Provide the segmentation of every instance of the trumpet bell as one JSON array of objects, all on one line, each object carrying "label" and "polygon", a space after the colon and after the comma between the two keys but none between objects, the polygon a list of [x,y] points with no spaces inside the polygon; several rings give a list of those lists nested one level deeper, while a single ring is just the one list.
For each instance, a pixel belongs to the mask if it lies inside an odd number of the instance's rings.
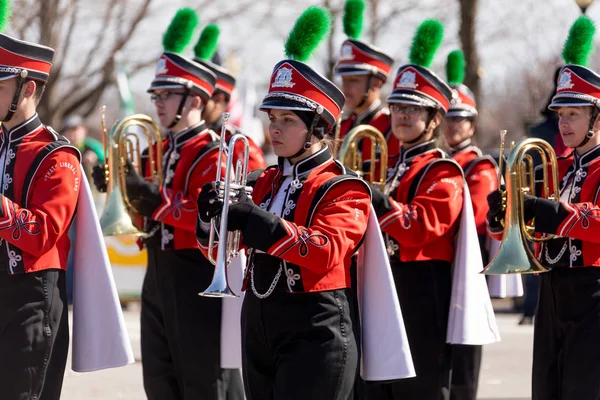
[{"label": "trumpet bell", "polygon": [[226,275],[226,265],[223,264],[215,266],[215,272],[213,276],[213,280],[209,286],[205,291],[199,293],[200,296],[218,298],[234,298],[239,297],[230,289]]},{"label": "trumpet bell", "polygon": [[104,236],[113,236],[126,235],[141,236],[145,233],[141,231],[133,224],[133,222],[131,218],[125,209],[123,197],[119,189],[116,189],[109,193],[106,202],[100,221],[101,230]]},{"label": "trumpet bell", "polygon": [[483,271],[483,274],[488,275],[515,274],[524,274],[541,273],[549,271],[536,258],[529,247],[526,240],[523,237],[522,232],[518,225],[512,225],[506,228],[502,242],[497,254],[494,258]]}]

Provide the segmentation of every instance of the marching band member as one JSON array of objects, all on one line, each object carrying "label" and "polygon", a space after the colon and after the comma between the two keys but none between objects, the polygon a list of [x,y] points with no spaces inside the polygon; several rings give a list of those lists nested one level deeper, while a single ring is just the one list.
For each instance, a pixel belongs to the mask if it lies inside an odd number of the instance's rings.
[{"label": "marching band member", "polygon": [[[41,121],[36,111],[50,73],[54,50],[34,43],[21,41],[0,33],[0,99],[0,116],[2,124],[2,145],[0,153],[3,168],[0,201],[0,238],[4,268],[0,275],[0,383],[3,398],[28,398],[59,399],[66,365],[69,341],[65,272],[70,243],[67,233],[75,212],[82,177],[78,150]],[[55,146],[55,151],[48,151],[49,146]]]},{"label": "marching band member", "polygon": [[[216,76],[216,83],[214,92],[204,108],[202,116],[209,128],[220,134],[222,127],[222,113],[226,111],[230,101],[236,82],[235,77],[225,68],[210,61],[212,59],[217,47],[217,43],[220,32],[218,26],[209,23],[203,30],[194,48],[195,56],[195,61],[212,71]],[[265,168],[266,164],[263,152],[249,136],[245,135],[248,141],[249,147],[249,154],[248,171]],[[226,127],[226,143],[228,143],[232,136],[236,134],[242,133],[238,127],[228,124]],[[241,141],[236,144],[234,163],[239,159],[242,159],[244,152],[244,146]]]},{"label": "marching band member", "polygon": [[[70,248],[74,246],[76,255],[81,253],[80,242],[71,243],[67,235],[76,211],[87,220],[78,223],[81,234],[88,220],[97,224],[97,218],[91,207],[91,195],[80,161],[80,153],[68,140],[41,122],[37,110],[50,74],[54,52],[51,48],[0,34],[0,111],[1,131],[0,162],[2,169],[0,189],[0,246],[4,268],[0,273],[0,386],[3,399],[32,399],[59,400],[69,351],[69,329],[65,271]],[[73,369],[81,372],[119,366],[134,362],[127,334],[122,324],[123,317],[120,309],[105,307],[116,304],[114,284],[102,279],[93,293],[99,296],[91,299],[81,292],[76,298],[89,302],[98,314],[85,313],[76,302],[73,319]],[[78,277],[90,271],[97,277],[106,278],[110,272],[102,260],[88,261],[84,272],[75,265]],[[81,341],[82,328],[96,327],[90,317],[101,321],[108,330],[99,342],[94,332]],[[104,254],[93,252],[93,256],[106,254],[101,236],[93,233],[85,236],[88,248],[104,250]],[[8,20],[10,2],[3,2],[0,18],[3,26]],[[103,347],[107,342],[113,344],[109,355]],[[88,356],[81,364],[81,352]],[[98,351],[105,353],[98,358]]]},{"label": "marching band member", "polygon": [[444,114],[448,111],[453,94],[451,88],[439,77],[428,68],[443,37],[443,28],[438,21],[428,20],[421,24],[414,39],[409,64],[399,68],[391,95],[387,99],[391,113],[393,134],[403,143],[399,158],[388,177],[384,193],[372,187],[373,203],[382,231],[387,238],[391,264],[416,371],[416,377],[389,383],[367,385],[369,399],[406,399],[439,400],[443,387],[450,383],[450,348],[446,343],[452,279],[451,266],[455,254],[454,239],[459,227],[463,198],[463,175],[460,166],[443,152],[436,143]]},{"label": "marching band member", "polygon": [[[586,67],[595,29],[593,22],[583,15],[572,26],[563,53],[566,64],[560,71],[556,93],[549,107],[558,112],[560,132],[565,145],[573,150],[569,155],[558,159],[558,170],[560,201],[553,201],[525,194],[523,203],[525,220],[533,219],[536,232],[557,235],[538,248],[538,260],[551,271],[542,274],[538,309],[534,324],[534,344],[532,386],[532,400],[563,399],[600,399],[600,347],[596,344],[600,333],[600,259],[600,246],[597,233],[600,213],[598,194],[600,183],[600,93],[600,75]],[[497,234],[502,232],[501,222],[504,214],[500,190],[488,196],[490,211],[488,217],[489,229]]]},{"label": "marching band member", "polygon": [[[244,193],[238,201],[229,207],[228,231],[242,231],[243,245],[250,249],[246,282],[247,290],[242,311],[244,383],[248,400],[281,399],[346,399],[350,397],[358,366],[358,349],[354,332],[350,270],[351,258],[364,238],[370,211],[370,194],[368,185],[355,176],[347,174],[343,166],[334,160],[327,139],[344,104],[344,96],[336,86],[303,62],[322,38],[303,34],[309,28],[326,36],[330,22],[327,12],[311,6],[298,20],[286,44],[287,58],[276,65],[271,77],[269,91],[260,108],[269,114],[269,129],[274,149],[279,158],[279,164],[258,172],[248,179],[253,188],[252,199]],[[223,205],[212,185],[205,185],[198,199],[199,221],[197,232],[201,248],[205,248],[208,237],[207,228],[212,216],[220,215]]]},{"label": "marching band member", "polygon": [[[487,244],[488,240],[486,218],[488,209],[487,196],[498,188],[497,177],[497,165],[491,156],[482,154],[481,150],[472,143],[476,128],[476,119],[478,114],[474,95],[468,87],[463,84],[465,63],[462,51],[454,51],[449,54],[447,65],[447,78],[451,88],[455,91],[455,95],[451,101],[449,109],[445,117],[446,126],[444,132],[446,141],[450,147],[450,153],[452,157],[462,168],[470,192],[476,226],[484,265],[488,262]],[[452,345],[452,366],[451,399],[456,400],[475,400],[477,391],[482,353],[482,345]]]},{"label": "marching band member", "polygon": [[[380,100],[381,87],[385,84],[391,71],[393,59],[381,50],[363,41],[357,40],[360,36],[363,22],[364,0],[347,0],[345,5],[344,20],[344,31],[349,38],[342,44],[340,61],[335,65],[334,74],[342,77],[342,90],[346,98],[346,108],[350,111],[349,115],[342,120],[338,139],[342,139],[353,128],[362,124],[368,124],[378,129],[387,139],[389,156],[397,156],[400,150],[400,144],[397,137],[391,133],[390,112]],[[370,160],[371,148],[370,140],[364,139],[362,143],[363,162]]]},{"label": "marching band member", "polygon": [[[198,296],[199,288],[209,285],[215,268],[200,252],[194,233],[197,210],[195,200],[204,184],[215,179],[218,167],[218,136],[208,128],[201,118],[202,109],[213,93],[216,77],[210,70],[179,54],[189,42],[197,22],[197,16],[192,9],[180,9],[163,37],[164,52],[158,61],[155,77],[148,90],[154,103],[160,124],[169,131],[163,142],[163,168],[164,182],[162,186],[146,181],[131,167],[126,174],[127,196],[139,202],[140,213],[145,217],[148,236],[144,241],[148,252],[148,265],[142,289],[141,328],[141,342],[144,388],[149,399],[225,399],[226,379],[220,367],[220,346],[221,300]],[[95,168],[94,177],[99,190],[106,190],[103,168]],[[150,163],[146,162],[146,173]]]}]

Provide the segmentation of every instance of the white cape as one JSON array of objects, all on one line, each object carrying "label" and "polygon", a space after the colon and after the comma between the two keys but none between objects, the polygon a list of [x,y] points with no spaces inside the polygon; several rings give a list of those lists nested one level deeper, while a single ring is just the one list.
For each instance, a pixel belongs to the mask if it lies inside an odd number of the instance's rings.
[{"label": "white cape", "polygon": [[242,291],[244,268],[246,264],[246,257],[244,252],[242,251],[239,256],[231,261],[227,269],[227,276],[231,290],[240,297],[234,298],[222,298],[222,305],[221,342],[221,368],[228,369],[238,369],[242,367],[241,327],[241,310],[245,292]]},{"label": "white cape", "polygon": [[[521,274],[505,274],[503,275],[488,275],[487,279],[490,296],[493,298],[521,297],[524,293],[522,278]],[[500,241],[488,237],[488,243],[489,259],[492,260],[496,254],[500,246]]]},{"label": "white cape", "polygon": [[386,249],[374,210],[372,206],[364,242],[359,251],[357,270],[358,296],[361,325],[362,354],[361,361],[361,375],[363,379],[369,381],[392,380],[407,378],[416,376],[399,302]]},{"label": "white cape", "polygon": [[463,192],[463,207],[461,215],[460,226],[455,247],[455,255],[453,265],[452,286],[447,334],[447,343],[473,345],[482,345],[501,341],[485,277],[481,273],[483,265],[468,186],[464,183]]},{"label": "white cape", "polygon": [[105,244],[100,228],[99,221],[89,185],[83,168],[76,217],[76,237],[74,243],[74,288],[73,299],[72,370],[79,372],[85,372],[128,365],[134,362],[133,352],[127,331]]}]

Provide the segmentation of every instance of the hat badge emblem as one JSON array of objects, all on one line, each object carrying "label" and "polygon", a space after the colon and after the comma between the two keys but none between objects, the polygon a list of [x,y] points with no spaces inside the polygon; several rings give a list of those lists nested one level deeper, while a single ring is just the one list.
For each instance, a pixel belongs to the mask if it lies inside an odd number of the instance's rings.
[{"label": "hat badge emblem", "polygon": [[560,90],[571,89],[574,85],[572,81],[572,73],[569,71],[563,71],[560,76],[558,81],[557,90]]},{"label": "hat badge emblem", "polygon": [[282,67],[277,72],[273,82],[271,86],[273,88],[291,88],[296,84],[292,82],[292,69],[288,68]]},{"label": "hat badge emblem", "polygon": [[347,44],[342,46],[341,56],[341,60],[350,60],[354,59],[354,55],[353,50],[351,45]]},{"label": "hat badge emblem", "polygon": [[415,88],[419,85],[416,84],[416,73],[411,71],[406,71],[404,72],[403,72],[396,86],[398,88]]},{"label": "hat badge emblem", "polygon": [[158,75],[163,75],[167,74],[168,70],[165,58],[162,58],[158,61],[155,74]]}]

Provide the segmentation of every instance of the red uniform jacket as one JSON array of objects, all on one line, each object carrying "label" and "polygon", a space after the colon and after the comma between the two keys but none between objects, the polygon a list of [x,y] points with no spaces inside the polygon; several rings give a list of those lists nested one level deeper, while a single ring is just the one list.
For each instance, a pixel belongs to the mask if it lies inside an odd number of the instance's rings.
[{"label": "red uniform jacket", "polygon": [[[564,267],[571,267],[600,266],[600,145],[581,156],[574,153],[558,159],[558,167],[559,183],[561,190],[561,202],[538,199],[535,208],[535,228],[537,232],[555,234],[559,236],[538,247],[537,256],[541,263],[549,268]],[[502,238],[500,233],[497,237]]]},{"label": "red uniform jacket", "polygon": [[[249,146],[249,153],[248,172],[249,172],[267,167],[263,152],[250,137],[246,136]],[[233,167],[235,167],[237,160],[243,160],[244,150],[244,146],[242,142],[238,142],[234,151]],[[242,132],[235,126],[228,125],[227,127],[225,140],[227,144],[234,134],[242,134]],[[212,130],[220,135],[221,131],[221,119],[220,119],[210,126]]]},{"label": "red uniform jacket", "polygon": [[[175,134],[170,132],[163,142],[163,184],[159,189],[159,204],[146,224],[146,231],[151,233],[154,238],[160,238],[160,245],[163,250],[198,248],[195,232],[197,215],[197,198],[203,185],[216,179],[219,145],[218,136],[202,122],[186,131]],[[147,243],[157,243],[148,240]]]},{"label": "red uniform jacket", "polygon": [[80,156],[78,150],[50,128],[43,125],[37,114],[30,119],[9,131],[2,127],[0,158],[1,171],[0,244],[0,257],[9,274],[14,274],[49,269],[66,269],[70,243],[68,236],[68,231],[76,209],[81,181]]},{"label": "red uniform jacket", "polygon": [[[366,184],[355,176],[346,174],[343,166],[331,158],[329,151],[325,148],[297,164],[293,168],[293,180],[286,195],[282,218],[267,211],[250,215],[246,229],[243,233],[243,244],[251,248],[251,253],[262,253],[284,269],[281,281],[285,283],[287,292],[313,292],[351,287],[350,272],[351,258],[362,242],[367,226],[370,209],[370,190]],[[280,166],[273,166],[262,171],[256,180],[250,183],[254,185],[253,200],[263,210],[269,210],[269,205],[284,179],[281,159]],[[202,251],[208,250],[202,244],[205,240],[200,237]],[[263,267],[255,262],[253,267],[258,270]],[[275,278],[274,272],[268,279]]]},{"label": "red uniform jacket", "polygon": [[405,262],[435,260],[452,262],[454,255],[454,238],[457,232],[462,209],[464,177],[460,166],[436,146],[435,141],[429,141],[406,150],[402,149],[398,161],[388,174],[386,189],[390,194],[389,205],[384,212],[378,212],[379,223],[388,243],[388,249],[392,256],[391,260]]},{"label": "red uniform jacket", "polygon": [[469,141],[452,150],[452,158],[460,165],[464,172],[465,177],[470,193],[478,235],[487,235],[486,217],[489,207],[487,201],[487,196],[498,188],[497,175],[497,166],[495,161],[490,155],[483,155],[480,149],[473,145]]},{"label": "red uniform jacket", "polygon": [[[389,110],[380,103],[382,102],[375,102],[373,106],[358,115],[353,113],[342,121],[340,132],[340,139],[343,139],[350,130],[361,124],[367,124],[376,128],[386,137],[388,146],[388,156],[391,157],[397,156],[400,151],[400,142],[393,134],[391,128],[391,119]],[[364,139],[361,145],[363,157],[363,161],[369,161],[371,152],[371,140]],[[387,165],[392,165],[389,161]]]}]

